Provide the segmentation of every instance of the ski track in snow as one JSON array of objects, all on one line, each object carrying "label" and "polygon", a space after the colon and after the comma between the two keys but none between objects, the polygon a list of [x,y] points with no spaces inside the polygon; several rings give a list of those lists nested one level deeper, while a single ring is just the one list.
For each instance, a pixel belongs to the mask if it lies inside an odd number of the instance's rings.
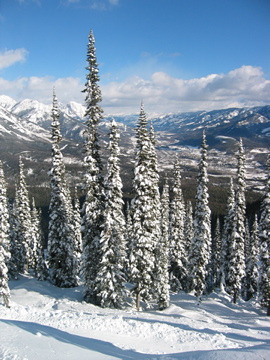
[{"label": "ski track in snow", "polygon": [[22,276],[19,280],[10,282],[11,294],[11,306],[10,310],[0,304],[0,359],[7,360],[71,360],[75,359],[84,360],[90,359],[97,360],[129,359],[152,360],[172,360],[176,359],[189,360],[225,360],[232,356],[237,360],[266,360],[270,358],[270,320],[256,304],[241,302],[235,305],[231,303],[229,298],[223,294],[213,294],[208,297],[198,306],[193,296],[185,294],[172,295],[171,306],[163,311],[146,310],[140,313],[129,307],[125,310],[104,309],[82,302],[82,288],[64,289],[57,288],[47,282],[40,282],[29,276]]}]

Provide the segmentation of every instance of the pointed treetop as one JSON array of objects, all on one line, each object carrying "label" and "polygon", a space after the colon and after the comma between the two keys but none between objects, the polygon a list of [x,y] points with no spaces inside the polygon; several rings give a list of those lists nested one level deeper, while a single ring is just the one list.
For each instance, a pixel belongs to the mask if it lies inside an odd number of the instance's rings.
[{"label": "pointed treetop", "polygon": [[208,146],[207,147],[206,138],[206,132],[204,128],[202,136],[202,144],[201,145],[202,149],[205,149],[206,150]]},{"label": "pointed treetop", "polygon": [[60,131],[60,122],[59,120],[60,116],[60,112],[58,104],[58,102],[55,91],[55,88],[53,88],[53,93],[52,110],[51,114],[52,118],[51,127],[51,138],[54,143],[58,143],[61,141],[62,137]]}]

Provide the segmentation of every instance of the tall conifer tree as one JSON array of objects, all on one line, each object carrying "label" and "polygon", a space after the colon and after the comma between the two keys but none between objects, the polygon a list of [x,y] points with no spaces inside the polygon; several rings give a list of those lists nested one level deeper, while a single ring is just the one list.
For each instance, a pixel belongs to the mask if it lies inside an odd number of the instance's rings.
[{"label": "tall conifer tree", "polygon": [[211,213],[208,203],[209,193],[208,195],[207,152],[206,137],[204,132],[203,134],[201,152],[201,158],[199,164],[199,171],[197,179],[197,188],[194,218],[194,236],[192,241],[189,262],[190,290],[194,290],[199,302],[206,287],[207,269],[210,257],[211,231],[210,217]]},{"label": "tall conifer tree", "polygon": [[9,216],[7,203],[6,184],[3,170],[2,163],[0,160],[0,297],[2,297],[6,306],[9,307],[10,299],[10,292],[8,284],[8,263],[10,259],[10,250],[9,227]]},{"label": "tall conifer tree", "polygon": [[157,280],[155,272],[156,249],[160,239],[160,214],[158,214],[160,207],[157,202],[157,196],[158,192],[157,185],[157,175],[153,173],[154,169],[153,162],[152,143],[147,126],[147,118],[142,104],[140,114],[138,121],[137,134],[136,159],[133,184],[135,195],[132,201],[132,207],[131,211],[132,217],[132,235],[130,249],[131,280],[135,284],[133,290],[136,300],[136,307],[140,308],[140,299],[146,303],[154,298],[153,287]]},{"label": "tall conifer tree", "polygon": [[186,249],[187,259],[189,258],[190,248],[194,233],[193,224],[193,207],[191,201],[188,201],[186,205],[185,219],[184,226],[184,231],[185,245]]},{"label": "tall conifer tree", "polygon": [[74,250],[75,254],[74,254],[77,260],[78,266],[79,271],[81,267],[82,246],[81,222],[80,206],[80,202],[78,197],[77,188],[75,187],[73,203],[73,209],[72,214],[73,212],[72,218],[72,222],[74,230],[75,235],[74,244]]},{"label": "tall conifer tree", "polygon": [[238,161],[237,170],[237,179],[235,195],[235,227],[233,236],[234,236],[233,242],[231,243],[230,256],[229,263],[230,261],[229,272],[230,292],[233,297],[234,304],[240,296],[245,275],[245,235],[246,227],[245,229],[246,213],[245,190],[245,157],[243,147],[242,140],[240,139],[237,157]]},{"label": "tall conifer tree", "polygon": [[120,151],[118,143],[119,139],[119,135],[116,123],[113,119],[111,126],[109,149],[110,152],[107,164],[107,171],[104,184],[105,192],[105,199],[104,220],[100,237],[99,257],[100,261],[97,265],[97,276],[95,280],[95,289],[96,303],[104,307],[122,308],[124,297],[126,293],[124,286],[125,279],[124,270],[124,266],[126,258],[125,220],[123,212],[123,206],[122,183],[120,175],[119,158]]},{"label": "tall conifer tree", "polygon": [[18,258],[16,259],[18,267],[18,271],[21,273],[26,273],[32,265],[33,261],[33,248],[32,244],[33,240],[32,227],[31,210],[28,191],[25,178],[24,170],[24,166],[21,157],[19,160],[19,179],[15,199],[15,228],[17,245],[16,247],[19,251],[17,253]]},{"label": "tall conifer tree", "polygon": [[103,179],[101,174],[102,166],[99,150],[99,136],[97,127],[102,117],[103,111],[99,103],[102,101],[101,91],[99,85],[99,74],[96,56],[95,39],[91,30],[88,38],[87,61],[87,73],[85,87],[84,91],[85,95],[86,113],[85,111],[86,125],[84,134],[85,138],[84,147],[84,153],[85,179],[84,183],[85,199],[82,210],[82,232],[83,246],[82,273],[84,278],[85,292],[84,299],[88,302],[96,302],[95,289],[95,281],[97,274],[97,265],[100,260],[99,256],[100,236],[102,230],[101,226],[103,222],[104,200]]},{"label": "tall conifer tree", "polygon": [[259,299],[262,305],[263,306],[267,307],[267,315],[270,315],[270,171],[269,173],[270,165],[270,157],[268,160],[268,177],[266,181],[265,190],[264,196],[261,203],[261,214],[260,218],[258,231],[259,237],[259,280],[258,287]]},{"label": "tall conifer tree", "polygon": [[[15,201],[11,202],[8,207],[9,211],[9,227],[10,231],[9,235],[10,239],[10,259],[8,263],[8,267],[9,277],[13,279],[17,279],[18,278],[21,261],[21,244],[19,243],[17,221],[16,210]],[[17,191],[17,189],[15,193],[16,195]]]},{"label": "tall conifer tree", "polygon": [[178,159],[174,163],[173,179],[172,194],[172,198],[170,208],[170,279],[171,289],[174,291],[178,291],[185,288],[187,279],[186,280],[187,274],[186,247],[184,233],[184,228],[185,212],[184,203],[181,184],[181,178],[180,163]]},{"label": "tall conifer tree", "polygon": [[230,256],[232,249],[232,244],[234,243],[235,225],[235,194],[233,180],[234,179],[230,178],[230,184],[228,197],[227,201],[226,212],[224,220],[221,243],[220,266],[220,286],[222,290],[228,291],[230,286],[230,282],[228,276],[230,265]]},{"label": "tall conifer tree", "polygon": [[34,256],[35,262],[34,266],[35,272],[35,274],[38,280],[44,280],[48,278],[49,277],[47,265],[45,260],[44,251],[44,238],[41,226],[41,215],[40,210],[37,209],[34,198],[33,197],[32,203],[32,207],[31,212],[32,220],[33,234],[35,238],[35,258]]},{"label": "tall conifer tree", "polygon": [[256,297],[257,293],[258,281],[258,263],[259,259],[258,248],[258,226],[257,215],[256,215],[253,223],[251,232],[250,237],[250,241],[248,245],[247,251],[246,268],[246,276],[245,287],[246,285],[245,294],[245,300],[249,300]]},{"label": "tall conifer tree", "polygon": [[71,219],[71,206],[69,194],[67,187],[65,175],[65,168],[62,153],[60,149],[61,136],[59,119],[60,115],[57,99],[55,93],[53,94],[52,117],[51,129],[52,131],[52,164],[50,172],[51,182],[51,195],[49,211],[49,223],[48,246],[48,260],[50,271],[50,277],[53,284],[59,287],[72,287],[77,285],[77,275],[78,271],[76,258],[74,254],[74,231]]},{"label": "tall conifer tree", "polygon": [[160,241],[157,247],[156,265],[157,269],[157,275],[158,281],[157,280],[158,305],[158,309],[162,310],[168,307],[170,302],[169,289],[169,213],[170,209],[169,186],[166,178],[165,183],[163,187],[163,191],[161,195],[161,236]]},{"label": "tall conifer tree", "polygon": [[221,239],[220,222],[219,217],[218,217],[216,222],[214,231],[214,235],[212,239],[211,250],[211,257],[209,265],[208,288],[209,292],[210,292],[216,287],[220,286],[220,261]]}]

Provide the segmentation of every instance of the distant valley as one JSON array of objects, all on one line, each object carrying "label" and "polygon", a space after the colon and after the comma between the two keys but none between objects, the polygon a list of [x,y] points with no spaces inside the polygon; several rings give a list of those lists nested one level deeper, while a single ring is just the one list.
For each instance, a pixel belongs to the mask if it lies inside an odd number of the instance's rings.
[{"label": "distant valley", "polygon": [[[241,136],[246,152],[247,180],[249,192],[248,197],[249,201],[254,201],[259,198],[266,172],[265,166],[270,144],[270,106],[249,108],[235,108],[210,111],[147,116],[152,122],[156,133],[157,147],[161,177],[170,176],[174,160],[177,156],[181,159],[183,191],[186,198],[193,199],[196,180],[197,168],[202,131],[206,131],[209,148],[209,186],[212,205],[217,211],[226,199],[226,193],[221,194],[220,188],[227,188],[229,177],[235,175],[237,143]],[[0,136],[1,160],[3,161],[11,196],[14,192],[15,178],[18,171],[18,160],[20,155],[24,160],[28,183],[32,192],[37,198],[37,203],[43,205],[48,203],[49,189],[49,178],[47,173],[50,167],[51,146],[50,141],[51,106],[42,104],[37,101],[28,99],[18,102],[2,94],[0,98]],[[72,102],[66,105],[61,105],[61,129],[63,137],[62,150],[65,160],[70,185],[80,187],[83,180],[83,153],[84,107],[80,104]],[[131,184],[134,155],[134,149],[136,142],[134,129],[139,115],[118,115],[112,117],[118,122],[121,135],[121,154],[122,176],[126,198],[131,196],[132,188]],[[101,143],[105,163],[106,159],[106,145],[111,116],[106,116],[100,125]]]}]

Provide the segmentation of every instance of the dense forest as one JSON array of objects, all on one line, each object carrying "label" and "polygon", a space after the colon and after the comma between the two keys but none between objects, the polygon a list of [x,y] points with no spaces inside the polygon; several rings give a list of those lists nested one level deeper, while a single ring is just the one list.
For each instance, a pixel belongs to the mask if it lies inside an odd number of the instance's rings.
[{"label": "dense forest", "polygon": [[83,151],[84,164],[83,195],[80,202],[77,193],[77,189],[71,189],[68,184],[61,146],[60,112],[55,89],[53,93],[51,120],[51,167],[49,173],[51,193],[48,214],[49,220],[45,238],[42,230],[40,210],[36,208],[34,198],[30,202],[23,162],[20,158],[18,181],[13,201],[7,198],[7,190],[2,163],[0,169],[0,293],[6,306],[9,306],[10,293],[8,285],[9,278],[17,279],[20,274],[31,272],[41,281],[48,280],[58,287],[76,287],[81,281],[84,285],[84,301],[103,307],[123,308],[128,297],[133,299],[134,305],[139,310],[143,304],[161,311],[170,305],[170,294],[182,291],[194,293],[200,303],[203,295],[219,289],[228,293],[235,304],[240,297],[247,301],[254,297],[270,313],[270,177],[266,180],[264,194],[258,211],[247,212],[244,144],[240,138],[237,153],[237,174],[235,179],[231,179],[225,214],[222,218],[211,215],[209,203],[207,137],[206,131],[202,133],[201,154],[196,182],[196,193],[193,203],[184,199],[181,181],[181,158],[176,158],[172,174],[168,174],[161,184],[155,147],[156,143],[153,125],[148,121],[142,102],[137,124],[132,187],[132,198],[124,200],[120,163],[119,132],[116,121],[111,120],[106,165],[101,157],[99,126],[103,112],[101,105],[102,96],[99,84],[99,75],[93,31],[89,35],[87,54],[87,74],[84,92],[86,109]]}]

